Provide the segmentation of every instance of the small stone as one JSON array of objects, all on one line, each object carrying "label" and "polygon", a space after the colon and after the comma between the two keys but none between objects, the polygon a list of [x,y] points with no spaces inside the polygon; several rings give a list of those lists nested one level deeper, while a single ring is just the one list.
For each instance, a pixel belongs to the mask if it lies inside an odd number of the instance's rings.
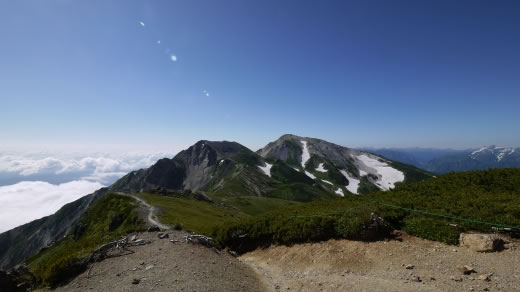
[{"label": "small stone", "polygon": [[408,264],[404,267],[407,269],[413,269],[414,267],[414,265],[410,264]]},{"label": "small stone", "polygon": [[422,282],[422,281],[419,276],[413,276],[411,279],[412,281],[417,282]]},{"label": "small stone", "polygon": [[169,235],[166,233],[161,233],[163,232],[159,233],[158,234],[158,238],[160,239],[169,238]]},{"label": "small stone", "polygon": [[481,275],[477,278],[482,281],[490,281],[490,277],[488,275],[484,274]]},{"label": "small stone", "polygon": [[145,262],[141,262],[140,265],[145,265]]},{"label": "small stone", "polygon": [[473,269],[474,268],[468,265],[464,265],[463,267],[458,267],[458,270],[462,272],[465,275],[470,275],[471,273],[475,273],[477,272]]},{"label": "small stone", "polygon": [[136,271],[137,269],[138,268],[133,268],[132,271]]},{"label": "small stone", "polygon": [[136,285],[140,283],[140,280],[136,278],[134,278],[132,282],[132,284]]},{"label": "small stone", "polygon": [[155,266],[153,265],[149,265],[147,266],[146,266],[145,270],[149,270],[153,268]]},{"label": "small stone", "polygon": [[450,280],[457,281],[457,282],[461,282],[463,280],[462,277],[458,276],[450,276]]},{"label": "small stone", "polygon": [[437,279],[435,277],[431,276],[429,277],[430,281],[434,281]]}]

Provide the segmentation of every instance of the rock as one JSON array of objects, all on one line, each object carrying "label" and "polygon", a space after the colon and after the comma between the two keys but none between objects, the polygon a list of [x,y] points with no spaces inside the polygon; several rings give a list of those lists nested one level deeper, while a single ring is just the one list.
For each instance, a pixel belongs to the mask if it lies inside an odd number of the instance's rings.
[{"label": "rock", "polygon": [[166,233],[161,233],[163,232],[159,233],[158,234],[158,238],[160,239],[169,238],[169,235]]},{"label": "rock", "polygon": [[135,241],[137,239],[137,235],[133,235],[130,237],[130,241]]},{"label": "rock", "polygon": [[422,282],[421,278],[418,276],[412,276],[411,280],[415,282]]},{"label": "rock", "polygon": [[151,226],[150,226],[147,231],[150,232],[159,232],[161,231],[159,227],[155,225]]},{"label": "rock", "polygon": [[461,233],[459,238],[460,246],[466,247],[474,251],[479,252],[493,252],[499,250],[503,247],[504,243],[502,239],[495,236],[491,234],[473,233]]},{"label": "rock", "polygon": [[463,280],[462,277],[458,276],[450,276],[450,280],[457,281],[457,282],[461,282]]},{"label": "rock", "polygon": [[140,283],[140,280],[136,278],[134,278],[132,282],[132,284],[136,285]]},{"label": "rock", "polygon": [[414,265],[410,264],[408,264],[404,267],[407,269],[413,269],[414,267]]},{"label": "rock", "polygon": [[474,268],[468,265],[464,265],[466,266],[456,268],[463,273],[465,275],[470,275],[471,273],[475,273],[477,272],[473,269]]},{"label": "rock", "polygon": [[146,266],[145,270],[149,270],[153,268],[155,266],[153,265],[149,265],[147,266]]},{"label": "rock", "polygon": [[478,279],[482,281],[489,281],[491,280],[489,275],[483,274],[479,276]]}]

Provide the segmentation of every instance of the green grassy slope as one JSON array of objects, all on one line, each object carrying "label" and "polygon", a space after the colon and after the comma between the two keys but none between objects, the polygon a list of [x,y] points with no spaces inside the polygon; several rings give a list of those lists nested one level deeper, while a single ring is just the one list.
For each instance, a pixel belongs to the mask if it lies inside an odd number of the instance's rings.
[{"label": "green grassy slope", "polygon": [[121,236],[134,231],[141,230],[145,228],[144,222],[138,217],[136,210],[136,204],[134,199],[127,197],[113,194],[109,194],[99,200],[90,207],[80,220],[82,228],[78,228],[74,231],[69,233],[66,237],[51,247],[30,258],[26,261],[30,270],[34,273],[38,280],[43,285],[55,285],[62,281],[79,273],[83,267],[81,264],[86,257],[94,250],[103,244],[117,239]]},{"label": "green grassy slope", "polygon": [[401,229],[419,237],[453,244],[457,243],[460,232],[474,230],[488,232],[492,230],[490,225],[461,221],[389,207],[383,204],[389,204],[432,213],[453,216],[506,225],[520,226],[520,169],[499,169],[501,170],[478,171],[450,174],[420,182],[400,185],[394,190],[362,196],[349,196],[343,199],[322,200],[278,210],[241,221],[232,225],[222,226],[214,234],[221,245],[240,251],[244,251],[271,244],[286,244],[334,238],[355,238],[359,236],[363,224],[369,217],[371,212],[377,212],[384,218],[389,229]]},{"label": "green grassy slope", "polygon": [[138,195],[151,205],[160,209],[158,216],[161,223],[167,224],[173,226],[181,224],[185,229],[199,233],[208,234],[218,225],[227,222],[232,222],[248,216],[242,212],[238,210],[220,205],[203,201],[198,201],[194,199],[163,196],[154,194],[142,193]]}]

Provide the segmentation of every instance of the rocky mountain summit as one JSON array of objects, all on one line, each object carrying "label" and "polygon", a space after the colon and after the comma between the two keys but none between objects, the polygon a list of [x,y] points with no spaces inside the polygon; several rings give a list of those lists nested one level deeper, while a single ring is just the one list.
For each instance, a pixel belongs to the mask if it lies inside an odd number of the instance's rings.
[{"label": "rocky mountain summit", "polygon": [[431,176],[427,173],[415,168],[390,161],[374,154],[334,144],[323,140],[286,134],[256,152],[266,159],[277,159],[285,162],[296,170],[304,173],[312,179],[318,179],[336,188],[335,192],[339,194],[352,193],[356,194],[365,193],[376,190],[388,190],[395,187],[399,183],[423,179]]}]

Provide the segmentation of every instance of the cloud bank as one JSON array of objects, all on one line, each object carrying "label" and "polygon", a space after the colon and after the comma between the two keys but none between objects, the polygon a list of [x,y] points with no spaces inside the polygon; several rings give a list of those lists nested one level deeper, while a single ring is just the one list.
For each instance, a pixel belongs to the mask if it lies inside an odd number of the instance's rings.
[{"label": "cloud bank", "polygon": [[14,184],[23,181],[43,181],[58,184],[76,180],[86,180],[103,184],[108,185],[112,183],[130,171],[148,167],[161,158],[174,156],[170,153],[131,153],[115,154],[97,153],[85,155],[77,154],[53,154],[31,153],[0,153],[0,185],[5,185]]},{"label": "cloud bank", "polygon": [[12,185],[0,187],[0,233],[42,217],[52,214],[64,205],[92,192],[102,187],[101,183],[81,180],[55,185],[40,181],[32,181],[22,182]]}]

